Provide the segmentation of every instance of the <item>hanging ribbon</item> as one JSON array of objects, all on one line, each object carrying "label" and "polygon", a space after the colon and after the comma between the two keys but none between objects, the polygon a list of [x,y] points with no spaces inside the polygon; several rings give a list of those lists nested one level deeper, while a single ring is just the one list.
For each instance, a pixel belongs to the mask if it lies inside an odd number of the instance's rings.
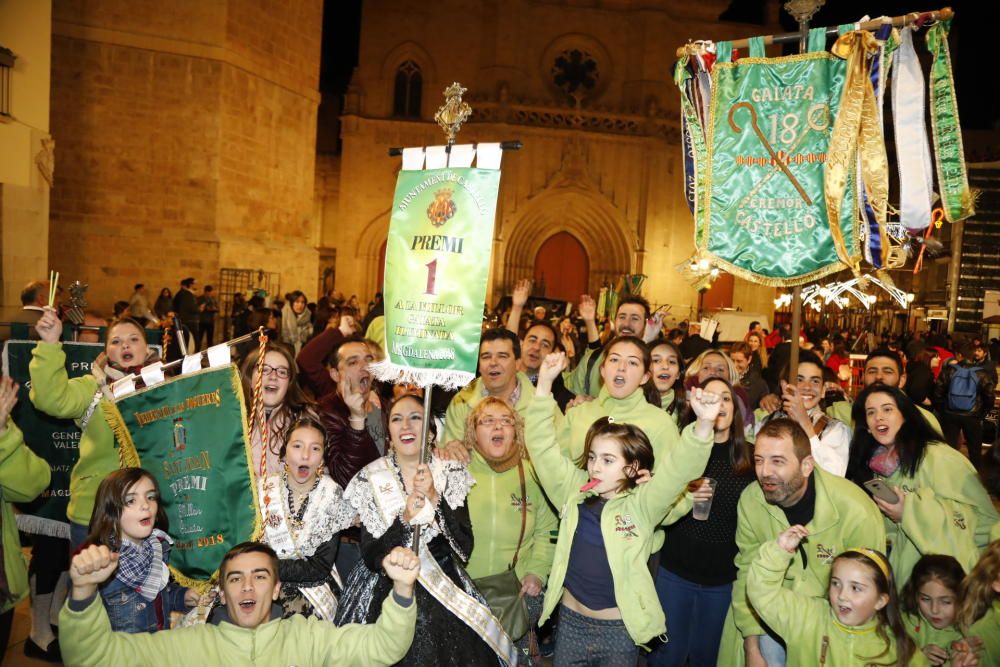
[{"label": "hanging ribbon", "polygon": [[[880,225],[868,198],[866,190],[863,186],[860,190],[859,206],[861,218],[865,222],[863,250],[866,260],[877,269],[882,267],[886,261],[889,242],[884,225]],[[875,37],[879,45],[878,51],[871,59],[870,78],[875,96],[880,130],[884,127],[882,112],[885,87],[882,83],[888,75],[888,70],[891,60],[886,57],[887,47],[886,41],[892,32],[892,23],[884,23],[876,32]],[[864,183],[862,169],[861,157],[858,153],[857,166],[857,177],[860,183]]]},{"label": "hanging ribbon", "polygon": [[896,69],[892,84],[892,106],[900,182],[900,218],[902,226],[914,234],[927,228],[930,223],[933,192],[933,168],[925,123],[924,78],[921,66],[914,48],[912,37],[915,28],[907,26],[900,31],[900,45],[896,58]]},{"label": "hanging ribbon", "polygon": [[928,48],[933,56],[930,80],[931,117],[937,165],[938,183],[946,218],[950,223],[962,220],[974,214],[974,200],[968,184],[959,117],[947,39],[951,21],[942,21],[929,28],[926,38]]},{"label": "hanging ribbon", "polygon": [[886,218],[888,194],[888,163],[876,107],[874,91],[867,70],[867,56],[878,52],[879,45],[874,36],[867,31],[859,30],[847,33],[838,38],[831,51],[836,56],[847,60],[847,77],[829,146],[824,175],[824,188],[828,217],[835,247],[842,262],[853,269],[857,275],[861,270],[851,259],[841,229],[833,222],[840,219],[841,203],[845,193],[850,173],[854,166],[855,150],[860,154],[864,188],[878,224],[884,226]]},{"label": "hanging ribbon", "polygon": [[694,216],[695,224],[695,233],[694,244],[696,248],[702,247],[704,243],[703,235],[705,227],[704,220],[704,172],[707,152],[704,130],[693,99],[697,94],[694,90],[695,83],[688,68],[690,57],[684,56],[678,63],[675,69],[675,82],[681,92],[681,101],[684,159],[685,190],[689,206]]}]

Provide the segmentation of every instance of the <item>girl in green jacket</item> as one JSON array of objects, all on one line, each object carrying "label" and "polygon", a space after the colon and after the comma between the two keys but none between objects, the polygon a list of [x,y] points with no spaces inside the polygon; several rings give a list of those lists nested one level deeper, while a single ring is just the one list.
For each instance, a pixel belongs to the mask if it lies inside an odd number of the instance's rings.
[{"label": "girl in green jacket", "polygon": [[962,583],[962,608],[959,614],[959,625],[977,648],[981,642],[980,664],[984,666],[1000,665],[1000,539],[991,543],[985,551],[979,561]]},{"label": "girl in green jacket", "polygon": [[932,665],[952,666],[951,657],[954,643],[962,640],[963,636],[957,625],[957,617],[960,604],[960,587],[965,574],[960,564],[952,556],[936,555],[926,555],[917,562],[902,592],[903,620],[907,632]]},{"label": "girl in green jacket", "polygon": [[905,666],[926,664],[903,627],[891,569],[885,555],[870,549],[850,549],[838,555],[833,562],[827,600],[807,597],[783,587],[784,576],[790,560],[796,557],[801,542],[808,538],[809,530],[797,524],[782,532],[777,539],[762,545],[750,569],[747,586],[748,596],[763,620],[787,642],[787,665],[816,665],[829,667],[855,665]]},{"label": "girl in green jacket", "polygon": [[649,344],[651,359],[651,365],[652,383],[655,388],[659,398],[659,404],[673,420],[675,424],[679,424],[681,415],[686,405],[684,383],[684,362],[678,347],[666,339],[660,338]]},{"label": "girl in green jacket", "polygon": [[[528,408],[526,443],[543,488],[560,512],[562,521],[540,623],[546,621],[557,605],[561,605],[554,665],[635,666],[639,646],[666,632],[664,616],[646,562],[657,544],[654,534],[678,495],[703,471],[711,449],[714,422],[721,405],[718,396],[697,388],[689,397],[698,421],[684,430],[684,444],[671,451],[669,461],[657,456],[655,469],[653,446],[640,426],[612,416],[599,417],[590,427],[582,444],[583,456],[576,460],[558,449],[555,437],[555,403],[551,396],[551,384],[565,365],[565,353],[548,354],[541,367],[535,396]],[[615,371],[627,382],[647,372],[640,359],[621,360],[624,367]],[[654,471],[649,482],[637,486],[641,469]],[[613,345],[608,359],[616,353]]]}]

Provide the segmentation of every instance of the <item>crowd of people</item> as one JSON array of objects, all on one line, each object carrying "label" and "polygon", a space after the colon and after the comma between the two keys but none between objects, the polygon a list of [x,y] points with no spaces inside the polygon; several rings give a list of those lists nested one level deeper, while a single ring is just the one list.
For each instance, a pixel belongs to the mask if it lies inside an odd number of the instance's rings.
[{"label": "crowd of people", "polygon": [[[478,378],[457,392],[435,391],[429,407],[420,388],[377,382],[368,366],[383,357],[384,325],[379,299],[362,320],[357,305],[328,294],[314,305],[298,290],[275,305],[256,294],[226,316],[236,335],[263,325],[270,341],[236,349],[248,407],[258,386],[266,419],[251,426],[250,440],[264,526],[261,542],[238,545],[221,562],[217,593],[201,595],[174,582],[166,565],[172,544],[155,477],[139,468],[120,468],[113,432],[95,412],[112,399],[109,383],[156,360],[143,328],[177,316],[197,344],[213,345],[219,302],[189,277],[175,297],[165,290],[150,308],[142,284],[108,328],[104,351],[87,377],[67,378],[59,310],[43,307],[35,327],[30,398],[37,409],[81,426],[80,458],[71,475],[69,599],[59,618],[61,651],[67,664],[173,664],[189,656],[200,662],[268,662],[433,665],[539,664],[546,655],[557,665],[691,665],[1000,665],[1000,540],[994,453],[982,454],[982,421],[993,405],[996,368],[983,342],[875,341],[864,360],[863,391],[849,392],[851,340],[836,331],[805,330],[797,367],[790,368],[790,329],[767,333],[756,324],[728,350],[702,337],[697,326],[670,330],[641,296],[624,296],[605,327],[592,297],[582,296],[574,317],[553,318],[544,308],[525,312],[532,285],[519,283],[503,328],[486,328],[480,341]],[[13,388],[7,379],[0,390],[0,482],[3,488],[4,616],[28,591],[9,504],[36,496],[48,483],[48,467],[24,445],[9,415]],[[208,623],[172,629],[172,618],[209,607]]]}]

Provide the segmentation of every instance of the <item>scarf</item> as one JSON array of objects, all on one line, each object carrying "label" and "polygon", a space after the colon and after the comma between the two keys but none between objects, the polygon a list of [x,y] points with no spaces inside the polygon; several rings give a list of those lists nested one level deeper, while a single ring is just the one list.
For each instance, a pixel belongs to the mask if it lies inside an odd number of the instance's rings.
[{"label": "scarf", "polygon": [[896,472],[900,464],[898,451],[895,447],[891,449],[881,445],[876,448],[876,449],[869,461],[869,467],[872,471],[881,476],[887,478]]},{"label": "scarf", "polygon": [[119,550],[119,564],[115,577],[134,590],[138,591],[145,600],[152,601],[165,588],[169,580],[169,572],[166,563],[172,541],[170,537],[162,531],[154,528],[150,536],[137,545],[128,540],[124,540]]},{"label": "scarf", "polygon": [[507,453],[500,457],[493,457],[489,455],[476,442],[476,449],[493,471],[497,473],[502,473],[517,466],[522,457],[521,447],[512,444]]}]

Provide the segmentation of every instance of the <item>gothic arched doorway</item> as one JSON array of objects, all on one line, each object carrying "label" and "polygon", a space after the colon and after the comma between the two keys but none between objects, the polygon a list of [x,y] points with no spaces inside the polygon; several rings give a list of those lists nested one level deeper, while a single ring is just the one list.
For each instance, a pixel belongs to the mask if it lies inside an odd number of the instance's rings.
[{"label": "gothic arched doorway", "polygon": [[576,237],[564,230],[547,238],[539,249],[535,259],[534,273],[535,294],[549,298],[577,302],[581,295],[588,292],[589,258],[584,247]]}]

